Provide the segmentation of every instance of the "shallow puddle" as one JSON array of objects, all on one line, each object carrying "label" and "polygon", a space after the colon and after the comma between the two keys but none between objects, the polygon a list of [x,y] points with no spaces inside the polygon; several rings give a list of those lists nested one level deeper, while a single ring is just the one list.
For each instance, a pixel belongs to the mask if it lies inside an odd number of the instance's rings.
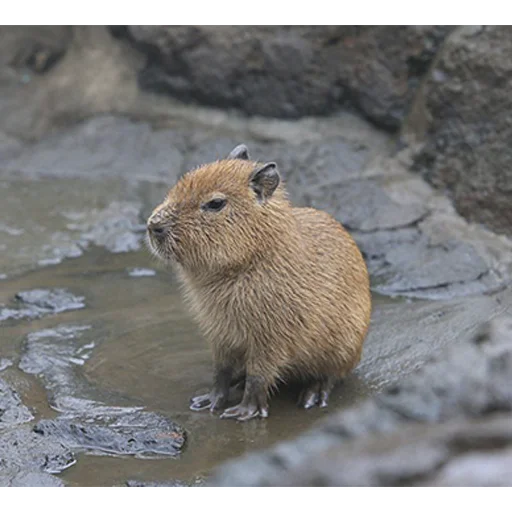
[{"label": "shallow puddle", "polygon": [[[17,369],[25,338],[31,332],[60,325],[92,325],[88,338],[94,340],[94,348],[80,371],[80,380],[85,381],[89,393],[96,393],[99,400],[109,396],[109,405],[140,406],[174,420],[187,430],[187,444],[178,459],[147,460],[134,458],[78,454],[78,463],[60,475],[69,485],[123,485],[128,481],[161,482],[175,479],[190,482],[206,477],[211,469],[227,459],[298,435],[320,418],[337,408],[350,405],[370,394],[370,386],[357,372],[335,390],[328,410],[302,411],[295,405],[296,395],[293,390],[285,390],[271,400],[271,417],[265,421],[252,421],[245,424],[221,419],[214,415],[188,411],[189,398],[198,392],[207,391],[211,380],[211,360],[208,347],[188,315],[172,273],[163,268],[144,251],[126,254],[113,254],[97,249],[79,258],[67,260],[63,264],[47,267],[1,283],[0,303],[9,304],[17,292],[39,288],[65,288],[74,294],[85,298],[86,307],[37,319],[6,323],[2,327],[1,356],[12,360],[14,365],[1,373],[19,390],[25,404],[31,407],[37,420],[56,415],[48,405],[47,395],[39,379]],[[84,389],[84,382],[76,382],[77,389]]]}]

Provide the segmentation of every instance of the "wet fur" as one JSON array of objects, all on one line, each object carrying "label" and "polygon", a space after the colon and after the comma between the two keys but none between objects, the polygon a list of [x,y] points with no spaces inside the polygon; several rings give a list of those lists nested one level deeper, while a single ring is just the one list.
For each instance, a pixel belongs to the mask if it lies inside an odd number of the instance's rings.
[{"label": "wet fur", "polygon": [[[259,163],[243,160],[222,160],[199,168],[185,175],[170,191],[166,199],[153,213],[152,218],[167,225],[170,233],[159,243],[149,240],[154,253],[173,264],[183,284],[186,299],[213,351],[216,366],[233,366],[237,373],[261,376],[268,391],[279,382],[294,378],[305,379],[342,378],[358,364],[370,320],[371,302],[367,269],[361,254],[352,238],[338,222],[326,213],[310,208],[294,208],[288,201],[282,183],[266,201],[259,201],[249,185],[249,177]],[[201,205],[220,194],[227,199],[227,205],[222,211],[215,213],[201,211]]]}]

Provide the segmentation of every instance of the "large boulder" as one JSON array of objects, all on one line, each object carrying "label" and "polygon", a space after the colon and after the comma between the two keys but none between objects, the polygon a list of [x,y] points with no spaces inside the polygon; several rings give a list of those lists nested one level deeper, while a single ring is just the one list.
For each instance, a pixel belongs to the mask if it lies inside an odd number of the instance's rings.
[{"label": "large boulder", "polygon": [[457,28],[446,41],[440,54],[425,80],[421,91],[415,101],[403,134],[425,144],[418,155],[414,166],[430,183],[448,190],[459,212],[469,220],[482,223],[499,233],[512,234],[512,210],[510,206],[512,187],[512,83],[512,28],[506,26]]},{"label": "large boulder", "polygon": [[116,35],[126,37],[148,56],[147,66],[140,74],[140,82],[143,88],[167,92],[182,99],[220,107],[236,107],[252,115],[292,118],[308,115],[325,115],[343,106],[353,108],[383,127],[395,129],[399,126],[422,76],[426,71],[438,48],[451,29],[443,26],[343,26],[318,27],[176,26],[129,26],[125,31],[115,28]]}]

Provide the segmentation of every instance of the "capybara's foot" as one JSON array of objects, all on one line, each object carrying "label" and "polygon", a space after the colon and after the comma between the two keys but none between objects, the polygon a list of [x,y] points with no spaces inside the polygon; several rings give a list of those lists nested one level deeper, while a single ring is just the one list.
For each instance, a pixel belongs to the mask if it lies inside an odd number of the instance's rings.
[{"label": "capybara's foot", "polygon": [[299,397],[299,406],[309,409],[315,406],[323,407],[327,407],[330,393],[335,383],[335,380],[331,378],[321,379],[312,381],[305,386]]},{"label": "capybara's foot", "polygon": [[240,404],[225,410],[221,417],[223,419],[235,419],[239,421],[246,421],[257,417],[264,418],[268,417],[268,410],[267,389],[262,378],[256,377],[248,376],[245,383],[245,389],[243,398]]},{"label": "capybara's foot", "polygon": [[208,409],[213,412],[218,411],[222,409],[226,406],[227,401],[227,397],[223,394],[212,391],[210,393],[193,397],[190,402],[190,409],[194,411],[199,411]]}]

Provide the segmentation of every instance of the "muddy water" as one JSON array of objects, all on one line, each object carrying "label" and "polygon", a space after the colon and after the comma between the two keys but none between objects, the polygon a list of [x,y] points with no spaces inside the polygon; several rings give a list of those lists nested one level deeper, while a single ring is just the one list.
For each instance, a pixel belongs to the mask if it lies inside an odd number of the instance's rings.
[{"label": "muddy water", "polygon": [[[94,339],[95,347],[83,368],[81,378],[86,380],[88,388],[103,398],[110,395],[110,404],[141,406],[170,418],[184,427],[188,434],[186,447],[178,459],[149,460],[80,454],[76,465],[60,474],[68,485],[122,485],[129,480],[160,482],[176,479],[189,482],[206,477],[211,469],[222,461],[254,449],[266,447],[278,441],[296,436],[326,414],[326,410],[302,411],[295,406],[296,390],[284,390],[271,402],[271,418],[266,421],[255,421],[245,424],[219,419],[215,415],[188,411],[190,395],[207,390],[211,380],[211,358],[206,344],[191,321],[181,300],[177,284],[172,274],[153,260],[145,251],[116,255],[96,248],[84,256],[28,273],[18,278],[1,282],[0,303],[8,303],[18,291],[39,288],[65,288],[76,295],[85,297],[86,308],[33,320],[16,322],[2,326],[2,357],[11,359],[15,365],[1,373],[18,389],[24,402],[32,409],[36,420],[56,416],[48,404],[46,391],[37,377],[25,374],[17,368],[25,336],[31,332],[64,324],[92,326],[88,337]],[[330,409],[350,405],[371,393],[371,386],[362,378],[355,375],[334,392]]]}]

